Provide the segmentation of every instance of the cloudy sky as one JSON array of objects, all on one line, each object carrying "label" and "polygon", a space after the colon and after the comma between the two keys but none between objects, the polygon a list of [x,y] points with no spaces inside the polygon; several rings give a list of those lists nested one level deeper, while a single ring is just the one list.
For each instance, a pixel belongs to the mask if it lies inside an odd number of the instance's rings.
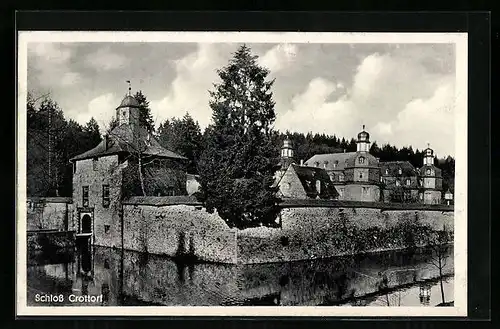
[{"label": "cloudy sky", "polygon": [[[304,44],[247,44],[259,58],[260,64],[268,68],[275,81],[273,90],[277,116],[275,127],[280,130],[334,134],[348,138],[354,137],[364,124],[371,135],[371,139],[379,144],[389,142],[400,147],[408,145],[421,149],[430,143],[440,157],[454,154],[455,47],[451,44]],[[141,90],[148,97],[157,125],[167,118],[183,116],[187,111],[204,127],[210,123],[211,113],[208,103],[212,83],[219,81],[215,70],[226,64],[239,44],[205,43],[30,43],[28,45],[28,89],[36,94],[50,92],[53,99],[57,101],[67,117],[83,124],[93,116],[102,127],[107,125],[128,88],[125,80],[132,80],[132,91]]]}]

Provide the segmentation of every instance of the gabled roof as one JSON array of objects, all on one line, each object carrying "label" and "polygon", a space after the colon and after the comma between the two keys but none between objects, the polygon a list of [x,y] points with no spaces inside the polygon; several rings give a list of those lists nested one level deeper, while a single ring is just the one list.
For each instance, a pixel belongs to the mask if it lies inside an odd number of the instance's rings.
[{"label": "gabled roof", "polygon": [[[412,164],[408,161],[390,161],[386,162],[382,162],[380,163],[381,171],[381,176],[415,176],[419,173],[418,172]],[[400,175],[399,171],[400,167],[402,171],[402,174]],[[386,171],[388,172],[386,175]]]},{"label": "gabled roof", "polygon": [[316,167],[323,168],[327,170],[344,170],[347,160],[353,156],[355,156],[357,152],[343,152],[341,153],[317,154],[313,156],[304,163],[307,167]]},{"label": "gabled roof", "polygon": [[291,167],[297,175],[307,195],[311,197],[317,197],[316,183],[317,181],[321,181],[320,198],[333,198],[337,196],[337,192],[328,174],[325,169],[321,168],[302,166],[292,164]]},{"label": "gabled roof", "polygon": [[134,126],[127,124],[122,124],[122,125],[115,127],[109,134],[106,141],[106,137],[94,148],[70,159],[70,161],[74,161],[86,159],[121,153],[129,153],[140,152],[144,155],[157,157],[184,160],[188,159],[176,153],[162,147],[154,136],[150,135],[144,127],[140,126]]}]

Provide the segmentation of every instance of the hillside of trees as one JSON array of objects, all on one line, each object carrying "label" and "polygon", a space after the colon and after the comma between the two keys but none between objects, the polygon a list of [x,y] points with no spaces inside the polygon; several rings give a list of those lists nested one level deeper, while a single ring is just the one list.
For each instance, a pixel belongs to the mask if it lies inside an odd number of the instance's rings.
[{"label": "hillside of trees", "polygon": [[[27,195],[32,196],[72,196],[72,168],[69,159],[94,147],[101,141],[99,126],[93,118],[83,125],[65,117],[62,108],[48,95],[36,97],[29,93],[27,101]],[[162,122],[156,130],[151,119],[151,111],[146,96],[140,91],[134,95],[144,109],[141,120],[156,137],[164,147],[187,157],[190,161],[188,168],[189,173],[197,174],[197,165],[204,148],[207,132],[202,130],[199,125],[188,112],[181,118],[171,118]],[[357,150],[355,140],[333,135],[274,131],[272,137],[273,144],[277,160],[283,140],[288,136],[294,144],[296,161],[306,160],[317,153],[349,152]],[[418,168],[423,164],[423,152],[410,146],[399,148],[389,144],[379,146],[375,140],[371,147],[371,153],[382,161],[408,161]],[[444,190],[453,189],[455,159],[449,156],[445,158],[436,157],[436,165],[442,169]],[[109,125],[110,129],[117,123],[114,119]]]}]

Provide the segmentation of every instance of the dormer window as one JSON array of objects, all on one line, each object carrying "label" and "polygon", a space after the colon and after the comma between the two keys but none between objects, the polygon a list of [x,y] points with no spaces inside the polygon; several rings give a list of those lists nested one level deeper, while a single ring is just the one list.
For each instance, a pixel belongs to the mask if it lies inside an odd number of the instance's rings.
[{"label": "dormer window", "polygon": [[431,175],[431,169],[427,169],[426,171],[426,175]]},{"label": "dormer window", "polygon": [[358,158],[359,165],[360,164],[364,164],[365,160],[365,158],[361,156],[361,157]]}]

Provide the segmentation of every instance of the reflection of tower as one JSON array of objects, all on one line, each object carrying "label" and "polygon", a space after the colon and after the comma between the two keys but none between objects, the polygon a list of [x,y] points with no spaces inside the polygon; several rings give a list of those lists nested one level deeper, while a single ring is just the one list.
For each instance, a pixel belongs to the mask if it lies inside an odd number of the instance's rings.
[{"label": "reflection of tower", "polygon": [[428,284],[424,283],[420,285],[419,299],[421,304],[426,306],[429,305],[430,301],[431,293],[431,286]]}]

